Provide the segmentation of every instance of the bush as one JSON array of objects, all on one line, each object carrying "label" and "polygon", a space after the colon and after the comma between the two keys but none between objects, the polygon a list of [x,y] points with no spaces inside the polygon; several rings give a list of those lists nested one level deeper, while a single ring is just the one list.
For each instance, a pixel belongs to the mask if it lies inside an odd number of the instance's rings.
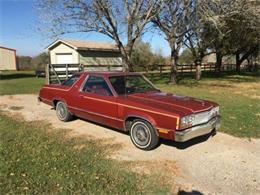
[{"label": "bush", "polygon": [[26,56],[17,56],[17,61],[18,69],[21,70],[43,70],[45,69],[45,65],[49,63],[49,57],[48,53],[47,53],[43,52],[45,53],[40,53],[40,54],[34,57]]}]

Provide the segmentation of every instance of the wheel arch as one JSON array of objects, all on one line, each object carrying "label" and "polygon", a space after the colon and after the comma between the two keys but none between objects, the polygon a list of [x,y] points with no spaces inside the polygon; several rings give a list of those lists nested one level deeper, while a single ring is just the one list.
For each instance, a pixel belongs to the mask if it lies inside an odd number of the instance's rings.
[{"label": "wheel arch", "polygon": [[[147,115],[133,114],[131,114],[127,116],[124,120],[124,129],[127,133],[128,131],[129,133],[132,122],[136,119],[139,119],[147,121],[149,123],[156,129],[156,122],[151,116]],[[156,132],[157,134],[157,131]]]},{"label": "wheel arch", "polygon": [[56,106],[59,101],[61,101],[65,103],[67,107],[67,103],[64,99],[60,98],[53,98],[52,100],[52,104],[55,110],[56,108]]}]

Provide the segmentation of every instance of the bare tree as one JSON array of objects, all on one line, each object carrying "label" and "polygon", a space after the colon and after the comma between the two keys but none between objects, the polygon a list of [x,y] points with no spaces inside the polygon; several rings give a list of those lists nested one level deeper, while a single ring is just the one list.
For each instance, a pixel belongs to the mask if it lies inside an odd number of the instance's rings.
[{"label": "bare tree", "polygon": [[201,20],[201,15],[198,13],[197,8],[198,4],[196,0],[194,0],[194,1],[190,9],[189,22],[186,26],[187,26],[187,33],[185,34],[183,42],[186,47],[190,50],[193,58],[193,63],[195,64],[196,68],[196,80],[200,80],[201,78],[202,71],[201,70],[201,66],[203,58],[207,55],[211,54],[212,50],[207,49],[210,47],[212,41],[206,30],[205,25]]},{"label": "bare tree", "polygon": [[39,8],[44,24],[41,28],[47,28],[52,35],[59,35],[77,32],[98,32],[108,36],[116,43],[122,55],[125,70],[133,71],[130,59],[133,47],[137,39],[141,37],[147,30],[147,25],[155,16],[161,5],[161,0],[125,0],[121,1],[113,0],[42,0],[35,5]]},{"label": "bare tree", "polygon": [[189,49],[190,49],[193,59],[193,63],[195,64],[196,68],[196,80],[200,80],[201,78],[201,67],[203,56],[204,58],[207,54],[206,55],[207,49],[206,44],[205,44],[203,39],[201,39],[201,35],[196,31],[189,31],[185,36],[184,45]]},{"label": "bare tree", "polygon": [[164,34],[165,38],[169,44],[171,51],[171,83],[175,84],[177,81],[177,69],[179,54],[179,52],[183,44],[183,38],[187,31],[187,28],[186,28],[188,16],[190,14],[189,10],[191,6],[192,2],[192,0],[165,0],[158,15],[153,20],[153,22],[160,30]]}]

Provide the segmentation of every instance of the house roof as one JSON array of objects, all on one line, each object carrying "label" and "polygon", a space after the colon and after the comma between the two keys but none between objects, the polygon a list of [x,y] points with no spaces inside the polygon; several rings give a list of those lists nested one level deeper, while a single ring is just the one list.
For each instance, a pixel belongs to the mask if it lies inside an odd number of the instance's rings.
[{"label": "house roof", "polygon": [[69,46],[70,47],[76,50],[87,50],[104,51],[119,51],[119,50],[116,45],[108,43],[102,42],[87,41],[83,40],[78,40],[58,39],[48,46],[47,49],[50,50],[57,45],[57,44],[62,43]]}]

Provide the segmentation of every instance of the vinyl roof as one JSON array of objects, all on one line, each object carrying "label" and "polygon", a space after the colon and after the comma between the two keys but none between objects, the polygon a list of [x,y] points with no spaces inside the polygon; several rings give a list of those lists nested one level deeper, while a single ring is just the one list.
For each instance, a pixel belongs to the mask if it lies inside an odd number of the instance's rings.
[{"label": "vinyl roof", "polygon": [[86,74],[98,75],[107,76],[126,76],[137,75],[141,75],[140,73],[130,72],[114,71],[115,72],[109,71],[87,71],[83,73]]}]

